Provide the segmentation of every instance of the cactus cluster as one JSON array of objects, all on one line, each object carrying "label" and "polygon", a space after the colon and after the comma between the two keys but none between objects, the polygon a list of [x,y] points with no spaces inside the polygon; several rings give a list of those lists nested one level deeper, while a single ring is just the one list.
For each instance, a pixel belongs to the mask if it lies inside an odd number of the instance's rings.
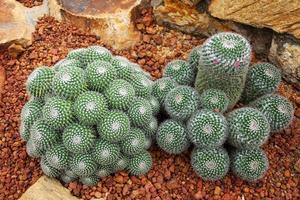
[{"label": "cactus cluster", "polygon": [[[152,159],[150,154],[147,150],[155,137],[158,126],[158,121],[156,117],[160,110],[160,101],[152,91],[154,87],[150,76],[137,65],[122,57],[112,55],[108,49],[98,46],[87,47],[70,51],[66,58],[58,62],[52,67],[43,66],[36,68],[28,78],[26,87],[31,99],[26,103],[21,112],[20,135],[27,142],[26,149],[30,156],[41,159],[40,164],[43,171],[47,176],[59,178],[66,183],[77,180],[84,184],[89,186],[97,184],[99,179],[121,170],[126,170],[133,175],[142,175],[149,171],[152,165]],[[159,96],[164,96],[163,89],[158,91]],[[176,83],[170,79],[172,84]]]}]

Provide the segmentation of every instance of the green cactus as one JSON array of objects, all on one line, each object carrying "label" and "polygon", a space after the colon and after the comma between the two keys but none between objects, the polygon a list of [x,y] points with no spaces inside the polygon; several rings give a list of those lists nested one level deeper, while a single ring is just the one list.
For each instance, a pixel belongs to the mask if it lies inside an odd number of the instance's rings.
[{"label": "green cactus", "polygon": [[103,61],[110,62],[112,58],[112,55],[110,51],[104,47],[98,46],[91,46],[86,49],[86,53],[84,54],[83,55],[83,59],[84,63],[86,66],[90,63],[95,62],[93,61],[97,60]]},{"label": "green cactus", "polygon": [[88,91],[78,96],[73,105],[74,112],[78,120],[79,120],[81,124],[88,125],[96,125],[105,115],[108,111],[108,104],[106,98],[101,94],[97,92],[93,91]]},{"label": "green cactus", "polygon": [[186,129],[183,125],[176,121],[172,120],[165,120],[159,127],[156,136],[156,141],[159,147],[168,153],[173,154],[179,154],[186,150],[189,146],[189,142]]},{"label": "green cactus", "polygon": [[229,109],[233,108],[233,107],[237,102],[239,100],[244,88],[246,77],[248,70],[248,66],[250,62],[251,52],[251,48],[249,42],[245,38],[238,34],[228,32],[220,33],[214,35],[205,41],[200,50],[200,56],[197,75],[195,83],[195,87],[200,94],[209,89],[219,89],[224,91],[229,99]]},{"label": "green cactus", "polygon": [[152,78],[150,73],[146,71],[144,71],[140,65],[136,63],[130,62],[130,63],[132,67],[133,71],[139,74],[141,74],[148,78],[151,82],[152,81],[151,78]]},{"label": "green cactus", "polygon": [[144,144],[144,149],[148,150],[151,146],[153,142],[153,141],[152,137],[146,137],[145,146]]},{"label": "green cactus", "polygon": [[91,154],[77,154],[72,156],[69,162],[69,166],[72,171],[73,172],[78,176],[89,176],[95,173],[95,172],[97,168],[97,164]]},{"label": "green cactus", "polygon": [[45,157],[42,157],[40,163],[41,168],[44,174],[45,174],[50,177],[54,177],[52,178],[60,176],[61,172],[61,171],[55,168],[50,165]]},{"label": "green cactus", "polygon": [[170,91],[177,86],[177,85],[176,81],[168,77],[164,77],[166,78],[162,78],[155,81],[152,87],[152,95],[157,98],[157,99],[161,105],[162,105],[165,99],[165,98],[169,91]]},{"label": "green cactus", "polygon": [[72,103],[69,101],[64,100],[57,97],[53,97],[48,99],[48,100],[45,104],[42,111],[43,115],[43,118],[45,121],[51,128],[56,129],[62,129],[71,124],[74,118],[73,114]]},{"label": "green cactus", "polygon": [[94,175],[89,175],[91,176],[85,176],[80,178],[79,181],[84,185],[89,186],[93,186],[97,185],[97,184],[99,180],[99,179],[98,177]]},{"label": "green cactus", "polygon": [[30,127],[22,121],[21,120],[19,128],[19,132],[21,139],[27,142],[28,142],[28,141],[30,138]]},{"label": "green cactus", "polygon": [[54,77],[55,73],[54,70],[48,67],[44,66],[34,69],[33,71],[29,76],[26,82],[26,89],[28,93],[32,96],[37,97],[42,97],[49,93],[51,93],[52,87],[52,81]]},{"label": "green cactus", "polygon": [[133,73],[129,80],[127,81],[130,82],[134,89],[137,96],[148,98],[151,94],[152,90],[152,83],[144,74],[138,73]]},{"label": "green cactus", "polygon": [[191,65],[189,65],[189,63],[183,60],[173,60],[167,64],[164,70],[163,77],[169,77],[173,79],[180,85],[190,85],[193,83],[195,76],[195,71]]},{"label": "green cactus", "polygon": [[115,143],[116,143],[126,138],[127,135],[130,129],[130,122],[129,118],[124,112],[115,110],[113,110],[106,114],[106,117],[101,120],[97,127],[100,137],[110,142]]},{"label": "green cactus", "polygon": [[228,154],[224,148],[209,149],[195,148],[192,153],[191,156],[191,164],[193,169],[196,173],[200,177],[205,180],[213,181],[218,180],[224,177],[227,173],[229,169],[229,165],[230,161]]},{"label": "green cactus", "polygon": [[118,144],[114,144],[102,139],[98,139],[95,144],[93,152],[93,156],[98,164],[105,166],[110,165],[114,163],[119,159],[120,153],[120,148]]},{"label": "green cactus", "polygon": [[133,176],[138,176],[146,174],[151,168],[152,166],[152,158],[150,153],[146,151],[143,152],[130,158],[128,164],[127,168],[130,174],[135,175]]},{"label": "green cactus", "polygon": [[193,88],[189,86],[178,86],[170,91],[167,95],[165,99],[164,104],[165,109],[170,116],[170,117],[180,121],[184,121],[186,120],[198,109],[200,100],[198,92]]},{"label": "green cactus", "polygon": [[228,127],[229,129],[228,141],[231,145],[237,148],[244,148],[246,149],[259,147],[266,142],[269,136],[270,130],[270,126],[268,122],[266,117],[258,110],[253,108],[246,107],[237,109],[227,114]]},{"label": "green cactus", "polygon": [[224,143],[227,137],[228,133],[228,129],[227,122],[224,116],[218,113],[216,113],[212,111],[203,109],[203,110],[198,111],[191,117],[187,123],[188,136],[191,142],[195,145],[200,148],[212,148],[220,146]]},{"label": "green cactus", "polygon": [[125,154],[131,156],[137,155],[137,154],[141,153],[144,149],[146,141],[146,137],[144,133],[141,129],[137,128],[132,128],[127,136],[124,140],[120,142],[121,151]]},{"label": "green cactus", "polygon": [[221,90],[215,89],[207,89],[209,90],[205,90],[200,96],[200,107],[206,109],[214,111],[223,113],[227,110],[229,102],[229,100],[226,94],[226,93]]},{"label": "green cactus", "polygon": [[200,56],[201,45],[197,46],[191,50],[190,54],[189,52],[188,60],[189,64],[193,67],[192,68],[196,70],[197,67],[199,62]]},{"label": "green cactus", "polygon": [[263,177],[267,170],[269,165],[268,163],[268,159],[264,151],[258,148],[259,149],[249,149],[237,150],[233,153],[230,155],[231,161],[231,169],[234,174],[244,180],[249,181],[255,181]]},{"label": "green cactus", "polygon": [[30,139],[29,139],[26,144],[26,151],[29,156],[33,158],[39,158],[43,156],[44,154],[44,150],[40,148],[38,148],[36,144]]},{"label": "green cactus", "polygon": [[117,71],[113,65],[112,65],[108,62],[97,60],[89,64],[85,71],[86,73],[86,77],[89,88],[90,88],[99,92],[103,92],[111,83],[116,77],[117,75]]},{"label": "green cactus", "polygon": [[108,176],[113,173],[113,169],[109,166],[98,166],[97,171],[96,169],[95,175],[100,178],[102,178]]},{"label": "green cactus", "polygon": [[62,135],[62,139],[63,143],[67,150],[75,154],[88,153],[94,146],[96,139],[95,134],[94,136],[94,131],[92,128],[88,127],[82,125],[77,123],[74,123],[65,128]]},{"label": "green cactus", "polygon": [[266,94],[270,94],[274,92],[278,87],[281,81],[281,73],[279,69],[273,65],[269,63],[260,63],[253,65],[249,70],[249,71],[247,75],[245,87],[242,97],[242,101],[246,103],[250,102]]},{"label": "green cactus", "polygon": [[131,77],[134,71],[130,63],[127,58],[119,56],[116,56],[112,59],[111,64],[116,68],[117,72],[117,76],[119,79],[130,80]]},{"label": "green cactus", "polygon": [[87,48],[77,48],[79,49],[74,49],[70,51],[69,52],[67,56],[67,59],[72,59],[80,61],[81,63],[82,68],[86,68],[84,67],[86,66],[84,60],[85,55],[87,52],[88,51]]},{"label": "green cactus", "polygon": [[68,167],[69,153],[65,147],[65,146],[61,144],[57,144],[46,151],[45,156],[46,159],[50,166],[54,167],[54,168],[62,170],[62,169],[66,169]]},{"label": "green cactus", "polygon": [[118,159],[117,162],[112,165],[114,173],[115,172],[120,171],[126,169],[126,168],[128,165],[129,158],[128,157],[123,155],[124,154],[120,154]]},{"label": "green cactus", "polygon": [[66,68],[61,70],[56,73],[53,79],[52,83],[52,87],[53,91],[56,95],[66,99],[70,99],[72,100],[82,93],[87,90],[87,85],[85,77],[85,73],[83,69],[76,67],[72,67],[74,68]]},{"label": "green cactus", "polygon": [[69,176],[65,174],[61,174],[60,176],[60,180],[64,183],[68,183],[67,184],[71,182],[76,180],[76,178],[72,177]]},{"label": "green cactus", "polygon": [[66,59],[63,59],[55,64],[53,67],[54,71],[57,71],[55,72],[71,67],[69,68],[77,67],[81,68],[82,66],[80,61],[79,60],[64,58]]},{"label": "green cactus", "polygon": [[154,139],[158,128],[158,123],[157,118],[156,118],[152,116],[150,119],[149,123],[145,124],[142,128],[142,129],[144,132],[146,137],[151,138],[153,139],[153,137]]},{"label": "green cactus", "polygon": [[106,89],[105,93],[104,93],[109,103],[109,106],[113,109],[120,109],[125,111],[130,107],[133,100],[133,98],[135,95],[135,91],[133,87],[130,83],[126,81],[121,79],[117,79],[112,82],[110,86]]},{"label": "green cactus", "polygon": [[133,100],[134,104],[129,108],[128,113],[128,115],[133,125],[136,126],[142,127],[149,123],[152,116],[152,108],[150,102],[145,99],[138,97],[137,97]]},{"label": "green cactus", "polygon": [[294,110],[292,103],[286,98],[276,94],[268,94],[270,95],[265,95],[253,102],[249,105],[256,108],[263,113],[266,117],[270,125],[270,128],[272,132],[277,132],[289,126],[293,118],[293,114]]},{"label": "green cactus", "polygon": [[153,96],[150,96],[149,99],[150,105],[151,103],[152,111],[153,115],[155,116],[159,113],[160,109],[160,104],[157,98]]}]

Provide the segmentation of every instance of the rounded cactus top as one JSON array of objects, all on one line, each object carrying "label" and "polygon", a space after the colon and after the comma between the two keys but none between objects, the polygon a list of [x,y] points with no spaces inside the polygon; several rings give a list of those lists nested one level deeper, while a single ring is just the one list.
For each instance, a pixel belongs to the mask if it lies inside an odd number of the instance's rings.
[{"label": "rounded cactus top", "polygon": [[244,37],[239,34],[230,32],[223,32],[214,35],[207,39],[202,46],[201,50],[201,54],[199,62],[199,66],[203,65],[212,67],[220,70],[221,71],[225,71],[231,73],[238,71],[243,68],[247,68],[250,62],[251,56],[251,47],[248,41]]},{"label": "rounded cactus top", "polygon": [[212,110],[216,112],[220,112],[222,113],[226,111],[228,107],[229,101],[229,100],[225,92],[221,90],[215,89],[209,89],[205,91],[200,95],[200,105],[202,108]]}]

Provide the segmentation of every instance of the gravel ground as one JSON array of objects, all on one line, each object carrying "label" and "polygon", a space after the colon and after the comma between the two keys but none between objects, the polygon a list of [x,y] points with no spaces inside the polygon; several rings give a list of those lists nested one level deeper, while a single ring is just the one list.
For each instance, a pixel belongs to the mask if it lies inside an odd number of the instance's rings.
[{"label": "gravel ground", "polygon": [[28,7],[32,8],[30,7],[38,6],[42,4],[43,0],[16,0],[19,2],[23,4],[24,6]]},{"label": "gravel ground", "polygon": [[[299,175],[294,168],[295,163],[300,157],[300,108],[295,113],[296,117],[290,127],[281,133],[273,136],[265,147],[270,163],[270,167],[266,176],[257,183],[247,183],[228,174],[223,181],[209,182],[204,182],[193,172],[189,163],[190,150],[181,155],[176,156],[166,154],[154,146],[151,151],[154,162],[153,167],[146,176],[136,177],[123,172],[105,178],[95,187],[87,187],[75,182],[65,185],[73,194],[84,199],[107,197],[107,199],[207,199],[253,199],[299,199]],[[21,141],[18,132],[20,110],[27,100],[24,83],[29,73],[38,65],[50,65],[65,57],[69,49],[84,47],[94,44],[103,45],[99,38],[82,32],[67,24],[58,22],[49,17],[44,17],[39,22],[34,37],[34,42],[18,59],[10,58],[5,52],[0,55],[0,66],[4,66],[7,76],[3,94],[0,102],[0,198],[5,200],[16,199],[42,175],[38,162],[28,157],[25,150],[25,143]],[[176,58],[185,58],[192,48],[203,42],[204,38],[197,38],[153,25],[153,20],[150,12],[142,11],[143,15],[137,22],[137,27],[143,34],[143,41],[127,51],[111,51],[117,55],[122,55],[139,64],[156,78],[161,77],[162,67],[168,62]],[[282,83],[279,92],[300,106],[300,95],[290,86]]]}]

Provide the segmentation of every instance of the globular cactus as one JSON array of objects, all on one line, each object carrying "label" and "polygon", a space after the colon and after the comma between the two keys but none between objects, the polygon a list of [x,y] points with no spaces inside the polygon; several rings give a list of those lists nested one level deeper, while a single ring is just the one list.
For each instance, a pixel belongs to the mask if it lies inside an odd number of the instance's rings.
[{"label": "globular cactus", "polygon": [[109,142],[103,139],[98,139],[95,144],[94,150],[93,152],[93,156],[96,162],[101,165],[104,166],[110,165],[114,163],[119,159],[120,153],[120,148],[118,144],[109,143]]},{"label": "globular cactus", "polygon": [[143,151],[143,152],[139,154],[134,156],[129,159],[127,168],[130,174],[137,176],[145,174],[149,171],[152,166],[152,158],[150,153],[146,151]]},{"label": "globular cactus", "polygon": [[293,114],[294,110],[292,103],[286,98],[282,96],[275,94],[268,94],[270,95],[265,95],[253,102],[249,105],[256,108],[263,113],[266,117],[270,125],[271,132],[277,132],[289,126],[293,118]]},{"label": "globular cactus", "polygon": [[45,150],[42,150],[44,149],[38,147],[31,139],[29,139],[26,144],[26,151],[29,156],[35,158],[39,158],[43,156],[45,152]]},{"label": "globular cactus", "polygon": [[204,109],[212,110],[212,111],[224,113],[227,109],[228,108],[229,100],[226,94],[226,93],[221,90],[215,89],[207,89],[209,90],[205,90],[200,96],[200,107]]},{"label": "globular cactus", "polygon": [[194,69],[196,70],[199,63],[200,55],[201,45],[200,45],[198,46],[197,46],[191,50],[190,54],[189,52],[188,61],[189,63],[193,68]]},{"label": "globular cactus", "polygon": [[251,48],[249,42],[245,38],[238,34],[229,32],[222,32],[214,35],[205,41],[200,50],[200,57],[198,67],[198,71],[195,83],[195,87],[200,94],[208,89],[219,89],[224,91],[229,99],[229,109],[233,108],[233,107],[239,100],[244,88],[246,77],[248,70],[248,66],[250,62],[251,52]]},{"label": "globular cactus", "polygon": [[54,168],[62,170],[63,169],[67,168],[68,166],[69,157],[69,153],[65,147],[61,144],[56,144],[58,145],[55,145],[46,151],[45,156],[46,159],[50,166],[54,167]]},{"label": "globular cactus", "polygon": [[69,176],[63,173],[64,174],[61,174],[59,178],[60,178],[60,179],[63,183],[67,183],[67,184],[71,182],[76,180],[76,178],[72,177]]},{"label": "globular cactus", "polygon": [[77,67],[81,68],[81,66],[82,66],[80,61],[79,60],[64,58],[66,59],[63,59],[55,64],[53,67],[53,68],[56,72],[60,70],[62,70],[66,68],[67,68],[71,67],[69,68]]},{"label": "globular cactus", "polygon": [[179,154],[186,150],[189,146],[189,141],[187,135],[187,131],[185,127],[181,124],[176,121],[170,119],[163,122],[159,127],[156,136],[156,141],[159,147],[168,153],[173,154]]},{"label": "globular cactus", "polygon": [[150,102],[145,99],[139,97],[135,97],[137,98],[134,98],[133,102],[135,102],[129,109],[128,111],[128,115],[131,121],[134,126],[142,127],[149,123],[152,116],[152,108]]},{"label": "globular cactus", "polygon": [[90,63],[95,61],[96,60],[104,61],[109,62],[111,61],[112,57],[112,55],[110,51],[104,47],[98,46],[91,46],[89,47],[88,47],[83,55],[82,59],[84,63],[86,66]]},{"label": "globular cactus", "polygon": [[191,65],[189,65],[189,63],[183,60],[176,60],[169,62],[166,66],[163,73],[163,77],[169,77],[174,80],[180,85],[190,85],[193,83],[195,75],[195,71]]},{"label": "globular cactus", "polygon": [[95,175],[89,175],[91,176],[86,176],[82,177],[79,179],[81,183],[88,186],[92,186],[97,185],[97,184],[99,180],[99,178]]},{"label": "globular cactus", "polygon": [[44,174],[46,174],[48,176],[53,178],[56,177],[60,176],[61,172],[60,170],[53,167],[49,164],[46,158],[47,157],[42,157],[40,163],[41,168]]},{"label": "globular cactus", "polygon": [[87,66],[84,61],[84,56],[87,52],[87,49],[85,48],[77,48],[79,49],[74,49],[70,51],[69,52],[67,56],[67,59],[73,59],[79,61],[80,61],[81,65],[80,64],[81,68],[85,68]]},{"label": "globular cactus", "polygon": [[199,110],[191,117],[187,123],[188,136],[191,142],[196,146],[200,148],[211,148],[220,146],[224,143],[227,138],[228,133],[228,129],[227,122],[224,116],[218,113],[208,110]]},{"label": "globular cactus", "polygon": [[150,105],[151,103],[152,111],[153,115],[157,115],[159,113],[160,109],[160,104],[157,98],[153,96],[150,96],[149,99]]},{"label": "globular cactus", "polygon": [[118,159],[117,159],[116,163],[113,164],[113,171],[115,172],[123,170],[127,168],[129,159],[128,157],[122,154],[120,154]]},{"label": "globular cactus", "polygon": [[78,176],[84,177],[85,176],[89,176],[94,174],[97,168],[97,164],[91,154],[75,154],[77,155],[73,155],[70,160],[69,166],[74,173]]},{"label": "globular cactus", "polygon": [[146,137],[151,138],[155,138],[156,133],[158,128],[158,122],[157,118],[156,118],[152,116],[150,119],[149,123],[146,124],[142,127],[141,127],[144,132],[146,136]]},{"label": "globular cactus", "polygon": [[141,129],[136,128],[132,128],[127,136],[124,140],[120,142],[121,151],[126,155],[131,156],[136,155],[140,153],[145,150],[146,137],[144,133]]},{"label": "globular cactus", "polygon": [[27,91],[31,96],[38,97],[44,97],[46,94],[51,93],[52,85],[52,81],[55,75],[55,74],[54,70],[48,67],[44,66],[43,66],[35,69],[29,76],[26,82],[26,87]]},{"label": "globular cactus", "polygon": [[175,81],[169,77],[165,77],[167,78],[163,78],[156,80],[152,87],[152,95],[157,98],[157,99],[160,103],[162,105],[168,92],[172,90],[177,85],[176,81]]},{"label": "globular cactus", "polygon": [[129,59],[119,56],[115,56],[112,60],[111,64],[114,66],[117,71],[117,76],[119,79],[130,80],[131,76],[132,76],[133,72],[132,66],[128,60]]},{"label": "globular cactus", "polygon": [[268,121],[266,117],[258,110],[253,108],[246,107],[238,109],[228,113],[227,117],[229,130],[228,141],[231,145],[237,148],[242,148],[246,149],[259,147],[266,142],[269,136],[270,130],[270,126]]},{"label": "globular cactus", "polygon": [[138,73],[133,73],[131,77],[127,79],[128,83],[129,81],[133,87],[135,91],[137,96],[148,98],[151,94],[152,90],[152,83],[144,74]]},{"label": "globular cactus", "polygon": [[171,118],[181,121],[184,121],[188,119],[199,107],[200,100],[198,92],[193,88],[189,86],[178,86],[170,91],[167,95],[164,102],[164,107],[167,112]]},{"label": "globular cactus", "polygon": [[229,169],[229,165],[230,161],[229,156],[226,150],[222,148],[210,149],[195,148],[192,152],[191,157],[191,164],[193,169],[196,173],[200,177],[205,180],[213,181],[218,180],[224,177],[227,173]]},{"label": "globular cactus", "polygon": [[113,171],[112,167],[108,166],[99,166],[96,171],[95,174],[97,177],[102,178],[108,176],[113,173]]},{"label": "globular cactus", "polygon": [[247,75],[245,87],[242,97],[242,101],[246,103],[250,102],[266,94],[269,94],[274,92],[277,88],[278,87],[281,80],[281,74],[279,69],[275,66],[269,63],[259,63],[254,65],[249,69],[249,70]]},{"label": "globular cactus", "polygon": [[267,156],[266,155],[264,151],[258,148],[256,149],[251,149],[237,150],[233,152],[230,156],[231,160],[231,169],[234,174],[244,180],[249,181],[255,181],[263,177],[267,170],[269,165]]}]

